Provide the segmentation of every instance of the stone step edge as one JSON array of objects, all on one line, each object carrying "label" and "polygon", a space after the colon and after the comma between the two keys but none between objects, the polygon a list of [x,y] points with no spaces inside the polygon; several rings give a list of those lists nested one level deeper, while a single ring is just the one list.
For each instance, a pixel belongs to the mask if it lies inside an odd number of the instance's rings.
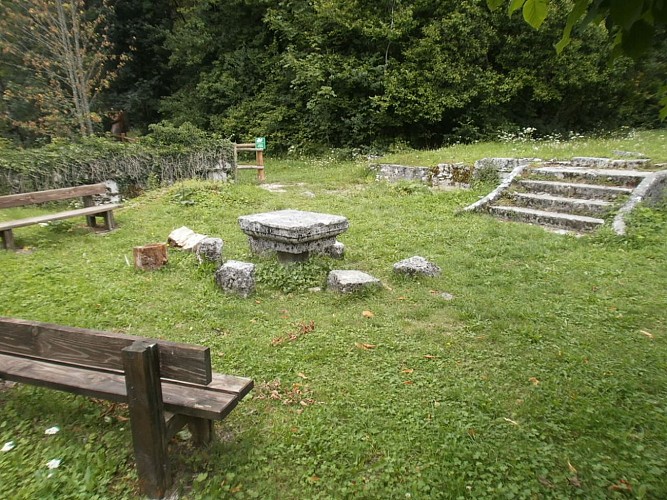
[{"label": "stone step edge", "polygon": [[544,194],[523,193],[519,192],[513,192],[508,195],[511,196],[533,200],[541,200],[561,203],[575,205],[595,205],[599,207],[609,207],[613,205],[613,203],[605,200],[595,200],[579,198],[562,197]]},{"label": "stone step edge", "polygon": [[488,208],[493,212],[497,211],[500,212],[513,212],[528,215],[532,215],[538,217],[551,218],[565,221],[568,220],[590,224],[604,225],[605,220],[587,216],[566,214],[562,213],[538,210],[512,206],[503,206],[493,205]]},{"label": "stone step edge", "polygon": [[562,188],[583,189],[595,190],[603,192],[623,194],[631,194],[634,189],[624,187],[608,186],[597,184],[573,183],[560,182],[556,181],[539,180],[521,179],[518,184],[530,186],[550,186]]},{"label": "stone step edge", "polygon": [[638,178],[644,178],[652,174],[652,171],[625,170],[605,169],[594,169],[582,167],[538,167],[532,168],[529,172],[535,173],[552,174],[564,174],[587,175],[599,177],[609,177]]}]

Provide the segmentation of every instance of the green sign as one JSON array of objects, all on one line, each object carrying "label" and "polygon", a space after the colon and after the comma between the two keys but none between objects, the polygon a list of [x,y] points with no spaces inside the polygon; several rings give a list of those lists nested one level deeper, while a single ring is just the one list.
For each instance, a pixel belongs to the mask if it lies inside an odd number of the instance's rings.
[{"label": "green sign", "polygon": [[264,137],[259,137],[255,139],[255,148],[261,150],[265,150],[266,148],[266,138]]}]

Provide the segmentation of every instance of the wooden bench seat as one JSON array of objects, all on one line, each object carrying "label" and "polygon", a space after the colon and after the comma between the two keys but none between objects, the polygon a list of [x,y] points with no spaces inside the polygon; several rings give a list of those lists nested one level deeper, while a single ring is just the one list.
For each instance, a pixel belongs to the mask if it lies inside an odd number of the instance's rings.
[{"label": "wooden bench seat", "polygon": [[8,249],[14,249],[14,239],[12,230],[17,228],[80,216],[85,217],[89,227],[97,228],[97,217],[103,217],[103,223],[102,227],[106,230],[112,230],[115,226],[113,215],[113,210],[121,207],[121,204],[114,204],[94,205],[92,196],[106,193],[108,187],[103,183],[97,184],[18,194],[12,195],[0,196],[0,209],[17,207],[82,197],[84,208],[70,210],[19,219],[0,223],[0,232],[3,248]]},{"label": "wooden bench seat", "polygon": [[195,444],[204,444],[213,440],[213,421],[224,419],[253,387],[253,381],[247,378],[212,373],[209,348],[200,346],[101,331],[68,327],[38,322],[0,317],[0,378],[128,404],[141,493],[153,498],[163,497],[171,481],[167,456],[167,442],[185,425],[189,426]]}]

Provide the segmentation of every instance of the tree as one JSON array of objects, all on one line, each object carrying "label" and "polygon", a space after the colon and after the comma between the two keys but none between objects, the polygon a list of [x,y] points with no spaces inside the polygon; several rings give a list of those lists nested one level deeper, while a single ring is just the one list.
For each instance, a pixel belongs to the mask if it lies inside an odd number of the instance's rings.
[{"label": "tree", "polygon": [[13,120],[25,127],[35,129],[48,135],[71,135],[75,129],[82,136],[94,134],[94,123],[100,119],[92,112],[93,102],[100,91],[107,88],[115,73],[107,70],[111,60],[110,47],[105,28],[105,15],[109,8],[104,0],[94,8],[87,6],[91,3],[83,0],[19,0],[0,3],[0,47],[5,62],[17,66],[22,73],[29,72],[32,77],[23,85],[10,85],[5,89],[3,97],[7,100],[18,99],[31,102],[38,112],[36,119],[21,122],[20,118]]},{"label": "tree", "polygon": [[[657,32],[667,24],[667,0],[574,0],[571,5],[561,40],[555,45],[557,52],[561,53],[570,42],[573,28],[579,23],[583,24],[604,22],[613,39],[614,49],[613,56],[626,55],[636,59],[645,54],[652,46]],[[509,16],[520,9],[526,22],[538,30],[548,16],[549,5],[556,0],[486,0],[490,10],[495,10],[507,3]],[[662,89],[663,96],[660,102],[663,106],[660,113],[662,119],[667,118],[667,84]]]}]

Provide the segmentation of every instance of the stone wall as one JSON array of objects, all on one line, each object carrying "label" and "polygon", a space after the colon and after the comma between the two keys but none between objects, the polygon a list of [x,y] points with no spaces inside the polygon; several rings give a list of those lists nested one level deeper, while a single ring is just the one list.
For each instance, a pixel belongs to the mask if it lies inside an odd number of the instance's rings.
[{"label": "stone wall", "polygon": [[415,166],[408,166],[392,164],[375,164],[370,166],[371,170],[375,172],[376,180],[381,181],[386,181],[392,183],[402,181],[423,183],[435,187],[468,187],[472,177],[473,167],[460,163],[453,164],[447,163],[442,163],[435,167]]}]

